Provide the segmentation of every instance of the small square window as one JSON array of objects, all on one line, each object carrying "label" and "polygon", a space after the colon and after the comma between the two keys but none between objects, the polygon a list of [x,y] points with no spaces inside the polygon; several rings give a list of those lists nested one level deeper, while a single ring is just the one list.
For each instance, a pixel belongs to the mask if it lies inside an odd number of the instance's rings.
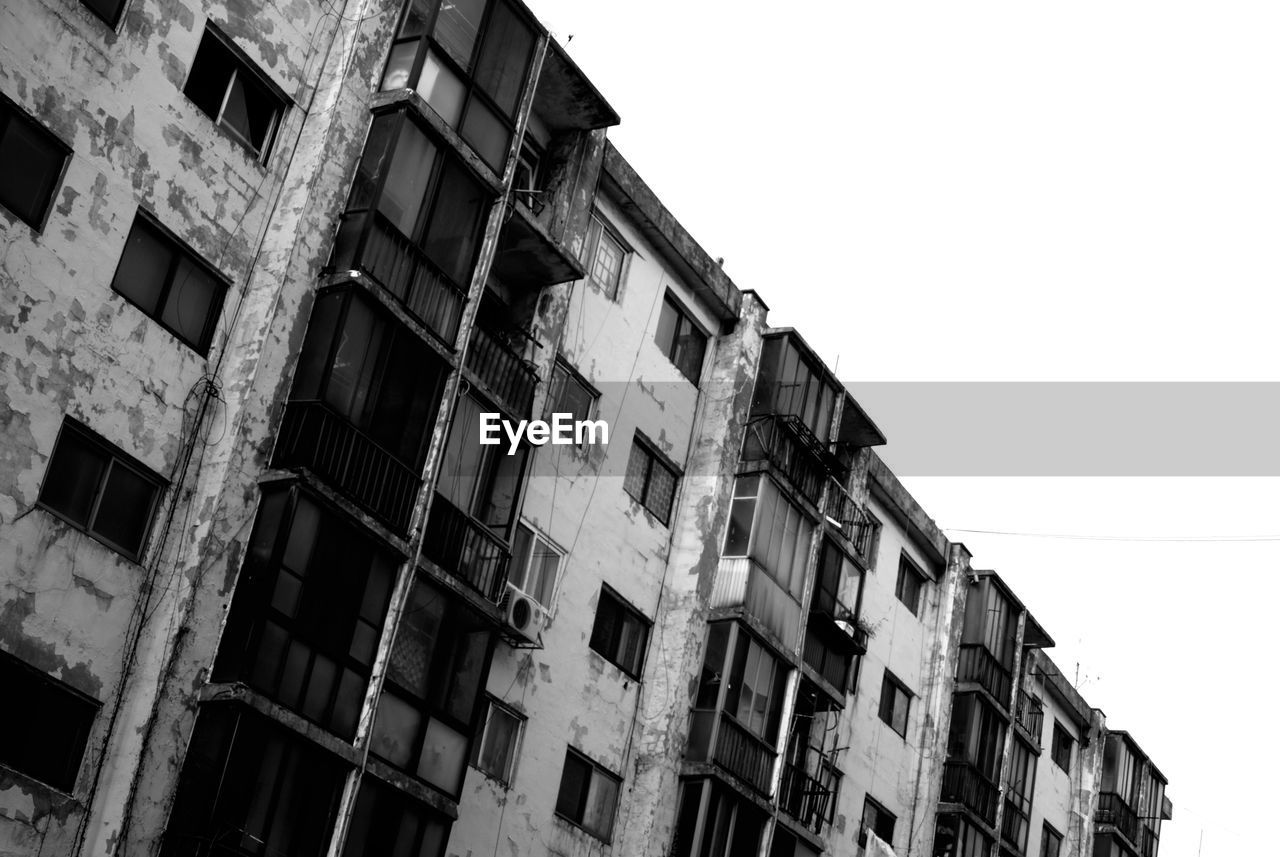
[{"label": "small square window", "polygon": [[598,215],[594,215],[591,220],[588,235],[588,258],[587,262],[588,280],[605,294],[611,300],[617,300],[628,250],[616,232]]},{"label": "small square window", "polygon": [[869,795],[865,797],[861,828],[859,835],[859,845],[866,847],[866,832],[874,833],[877,837],[887,844],[892,845],[896,821],[896,816],[889,812],[877,801]]},{"label": "small square window", "polygon": [[637,431],[631,450],[624,481],[624,490],[633,498],[659,519],[665,525],[669,523],[679,476],[675,469],[666,463],[661,454]]},{"label": "small square window", "polygon": [[127,0],[81,0],[82,4],[113,29],[117,26]]},{"label": "small square window", "polygon": [[1070,772],[1074,743],[1074,739],[1068,731],[1055,719],[1052,739],[1051,756],[1055,764],[1064,771]]},{"label": "small square window", "polygon": [[899,601],[905,605],[914,615],[919,615],[921,596],[926,577],[904,551],[900,556],[900,560],[895,594]]},{"label": "small square window", "polygon": [[143,212],[139,211],[134,221],[112,283],[112,288],[175,336],[202,355],[207,353],[216,327],[227,285],[213,269]]},{"label": "small square window", "polygon": [[1060,857],[1062,841],[1062,836],[1051,826],[1047,822],[1043,824],[1040,857]]},{"label": "small square window", "polygon": [[884,674],[879,705],[879,718],[905,739],[912,692],[886,669]]},{"label": "small square window", "polygon": [[163,483],[161,479],[70,417],[64,422],[49,463],[37,503],[132,560],[140,558]]},{"label": "small square window", "polygon": [[569,747],[566,754],[555,810],[557,815],[570,821],[604,842],[609,842],[611,838],[621,780],[618,776],[598,765],[579,752]]},{"label": "small square window", "polygon": [[183,92],[206,114],[257,157],[258,161],[265,161],[273,144],[286,104],[285,96],[251,63],[232,47],[232,43],[207,24]]},{"label": "small square window", "polygon": [[639,678],[643,662],[650,623],[643,615],[626,604],[607,588],[602,588],[589,646],[633,678]]},{"label": "small square window", "polygon": [[690,314],[668,294],[664,299],[655,337],[656,344],[663,352],[690,381],[697,384],[701,374],[708,340],[708,336],[693,320]]},{"label": "small square window", "polygon": [[517,528],[512,551],[509,579],[510,583],[536,600],[544,607],[550,608],[562,553],[547,540],[524,524],[520,524]]},{"label": "small square window", "polygon": [[42,672],[7,654],[0,653],[0,687],[4,688],[6,703],[0,707],[0,763],[68,794],[73,790],[91,727],[99,707],[98,703]]},{"label": "small square window", "polygon": [[471,765],[506,785],[511,784],[525,718],[490,697],[486,702],[482,731],[473,744]]},{"label": "small square window", "polygon": [[37,231],[41,230],[71,151],[64,143],[8,99],[0,96],[0,204]]}]

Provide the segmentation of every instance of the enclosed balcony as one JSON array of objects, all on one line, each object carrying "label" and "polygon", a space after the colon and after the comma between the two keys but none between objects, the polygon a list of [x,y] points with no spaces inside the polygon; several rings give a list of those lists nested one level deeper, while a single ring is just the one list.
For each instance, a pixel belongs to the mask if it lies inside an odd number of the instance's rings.
[{"label": "enclosed balcony", "polygon": [[828,450],[836,397],[842,387],[794,330],[781,330],[767,335],[762,350],[751,410],[751,417],[771,415],[793,418],[797,433],[802,433],[826,466],[837,467],[838,463]]},{"label": "enclosed balcony", "polygon": [[712,762],[762,795],[767,796],[771,793],[770,783],[777,753],[768,743],[741,724],[730,714],[713,710],[694,710],[691,715],[690,730],[686,760],[694,762]]},{"label": "enclosed balcony", "polygon": [[1001,826],[1001,836],[1004,846],[1019,854],[1025,854],[1027,845],[1030,822],[1029,816],[1020,803],[1012,800],[1005,800]]},{"label": "enclosed balcony", "polygon": [[959,682],[975,683],[986,690],[1002,708],[1007,709],[1011,687],[1011,678],[1008,669],[982,644],[961,645],[958,663],[957,678]]},{"label": "enclosed balcony", "polygon": [[960,804],[979,816],[989,825],[994,825],[999,791],[995,783],[972,764],[964,761],[947,761],[944,766],[944,774],[940,800],[944,802]]},{"label": "enclosed balcony", "polygon": [[[832,700],[835,705],[843,706],[852,666],[856,658],[866,653],[867,631],[859,622],[857,609],[863,578],[861,571],[831,538],[825,538],[820,556],[806,627],[803,656],[805,664],[817,674],[838,696]],[[853,603],[846,603],[840,596],[841,591],[850,593]]]},{"label": "enclosed balcony", "polygon": [[485,215],[498,195],[403,111],[379,114],[374,119],[334,246],[332,267],[339,271],[353,270],[368,275],[447,345],[454,345],[482,233]]},{"label": "enclosed balcony", "polygon": [[710,602],[711,609],[740,608],[758,620],[786,646],[793,646],[799,631],[802,609],[799,600],[773,578],[760,563],[749,557],[726,557],[721,559],[713,586]]},{"label": "enclosed balcony", "polygon": [[1095,824],[1111,826],[1128,840],[1132,848],[1136,850],[1140,841],[1140,825],[1138,815],[1134,809],[1128,805],[1120,795],[1114,792],[1104,792],[1099,794],[1098,807],[1094,817]]},{"label": "enclosed balcony", "polygon": [[827,472],[823,464],[822,450],[797,417],[784,415],[770,415],[755,418],[749,423],[743,446],[742,462],[766,461],[791,484],[793,489],[815,506],[819,504]]},{"label": "enclosed balcony", "polygon": [[324,292],[316,302],[275,447],[273,467],[306,469],[320,477],[395,531],[405,533],[420,485],[419,472],[440,399],[445,365],[422,340],[357,287],[349,286]]},{"label": "enclosed balcony", "polygon": [[1031,742],[1039,749],[1043,730],[1044,708],[1041,700],[1028,694],[1020,689],[1017,694],[1015,709],[1015,722]]}]

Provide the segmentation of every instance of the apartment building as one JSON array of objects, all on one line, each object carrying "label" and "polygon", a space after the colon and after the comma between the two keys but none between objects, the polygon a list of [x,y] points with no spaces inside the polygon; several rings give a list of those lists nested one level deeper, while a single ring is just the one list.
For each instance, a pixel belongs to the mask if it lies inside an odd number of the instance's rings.
[{"label": "apartment building", "polygon": [[[738,289],[605,137],[618,114],[520,0],[162,3],[151,0],[16,0],[0,9],[0,366],[0,553],[0,677],[9,691],[0,737],[0,853],[198,855],[633,855],[986,854],[1153,854],[1170,807],[1163,777],[1127,733],[1110,733],[1040,651],[1052,643],[996,574],[973,571],[965,546],[950,542],[873,451],[886,438],[796,329],[770,327],[762,296]],[[572,443],[481,442],[487,413],[512,424],[563,413],[590,428]],[[1038,757],[1070,742],[1074,759],[1034,786]]]}]

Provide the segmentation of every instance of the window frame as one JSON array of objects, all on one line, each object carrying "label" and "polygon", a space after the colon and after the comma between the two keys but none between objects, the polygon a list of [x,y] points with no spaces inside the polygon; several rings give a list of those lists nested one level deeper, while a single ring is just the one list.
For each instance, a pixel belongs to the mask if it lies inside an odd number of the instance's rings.
[{"label": "window frame", "polygon": [[[10,676],[21,675],[37,685],[38,690],[44,698],[40,701],[47,704],[51,698],[62,697],[61,702],[75,718],[84,721],[77,724],[77,732],[58,748],[66,757],[61,763],[60,777],[49,777],[49,771],[32,772],[20,766],[18,761],[8,757],[4,747],[5,740],[0,739],[0,765],[64,794],[73,794],[88,748],[88,741],[102,706],[101,702],[7,651],[0,650],[0,673],[9,671]],[[31,737],[5,734],[16,742]],[[69,711],[70,706],[78,707],[77,711]]]},{"label": "window frame", "polygon": [[[653,623],[644,613],[620,595],[606,583],[602,583],[588,643],[589,648],[616,667],[632,680],[642,681]],[[628,619],[638,625],[643,633],[643,638],[638,648],[638,656],[634,667],[621,663],[621,653],[617,650],[622,644],[625,629],[624,624]],[[606,599],[611,600],[622,621],[615,621],[609,640],[601,645],[607,645],[609,651],[597,647],[597,630],[600,622],[601,608]]]},{"label": "window frame", "polygon": [[[1076,741],[1075,737],[1064,727],[1058,719],[1054,717],[1054,726],[1051,737],[1050,756],[1056,766],[1069,775],[1071,771],[1071,767]],[[1065,749],[1065,765],[1060,757]]]},{"label": "window frame", "polygon": [[[122,298],[203,358],[208,357],[226,298],[232,281],[164,224],[149,210],[139,207],[132,223],[110,284],[111,291]],[[155,236],[163,240],[172,254],[157,303],[157,315],[153,314],[116,286],[125,257],[129,251],[130,240],[141,222]],[[163,321],[163,310],[171,292],[180,262],[184,256],[194,266],[203,270],[214,281],[216,292],[210,304],[199,343],[190,341]]]},{"label": "window frame", "polygon": [[2,141],[10,124],[15,121],[22,123],[30,129],[55,152],[61,153],[62,162],[51,179],[47,196],[41,205],[37,216],[29,218],[0,201],[0,208],[31,228],[38,234],[42,234],[54,207],[54,203],[69,168],[74,150],[26,109],[4,94],[0,92],[0,141]]},{"label": "window frame", "polygon": [[[617,814],[621,801],[624,778],[571,745],[567,745],[554,811],[554,816],[580,829],[604,843],[611,844],[614,831],[616,827]],[[590,801],[594,781],[599,775],[613,781],[615,788],[613,806],[609,816],[608,829],[604,831],[594,830],[586,824],[585,813]],[[590,770],[590,775],[576,811],[581,817],[576,819],[561,809],[564,784],[564,774],[570,759],[586,765]]]},{"label": "window frame", "polygon": [[[246,150],[257,164],[264,166],[269,159],[279,138],[286,114],[293,101],[277,83],[273,80],[213,20],[208,19],[191,60],[181,92],[196,109],[211,120],[216,128]],[[260,148],[255,148],[251,140],[247,139],[235,128],[224,121],[228,100],[233,87],[242,72],[259,85],[275,105],[269,129]],[[217,115],[209,114],[188,92],[196,65],[206,38],[216,41],[229,55],[234,64],[230,77],[226,80]]]},{"label": "window frame", "polygon": [[[75,417],[65,415],[45,468],[36,505],[128,559],[140,563],[147,550],[156,515],[161,505],[163,495],[169,484],[167,480],[95,432]],[[67,430],[78,436],[82,443],[107,456],[107,464],[94,490],[86,520],[83,524],[72,519],[69,514],[49,504],[44,498],[48,477]],[[111,473],[118,463],[152,485],[152,492],[146,517],[149,521],[141,534],[137,553],[132,552],[93,529]]]},{"label": "window frame", "polygon": [[[487,692],[483,696],[483,714],[478,718],[479,722],[472,742],[472,749],[469,755],[468,764],[485,776],[501,784],[504,789],[509,789],[513,784],[528,717]],[[506,770],[500,773],[490,770],[483,765],[485,749],[490,735],[490,726],[495,708],[515,722],[515,731],[506,755]]]},{"label": "window frame", "polygon": [[[558,353],[555,359],[547,387],[548,392],[544,417],[549,423],[554,413],[571,413],[560,408],[564,393],[570,382],[576,384],[589,399],[589,406],[583,414],[573,413],[574,421],[593,420],[598,413],[601,394],[567,359],[562,353]],[[574,447],[580,450],[584,444],[575,442]]]},{"label": "window frame", "polygon": [[[677,507],[683,471],[668,457],[645,435],[637,429],[634,434],[632,446],[628,453],[628,465],[623,474],[623,489],[626,494],[656,519],[665,526],[670,526],[671,517]],[[652,478],[655,465],[662,467],[670,473],[674,482],[670,505],[665,514],[661,514],[649,505],[650,492],[653,482]],[[641,497],[631,492],[626,475],[630,468],[630,460],[638,446],[647,458],[641,488]]]},{"label": "window frame", "polygon": [[[586,272],[585,279],[589,285],[599,290],[607,299],[616,303],[621,303],[622,287],[629,273],[630,261],[635,252],[631,245],[622,237],[621,233],[598,208],[594,208],[588,221],[586,258],[582,259]],[[600,241],[606,237],[618,246],[619,254],[618,270],[612,284],[606,283],[597,278],[595,272]]]},{"label": "window frame", "polygon": [[[567,552],[549,538],[525,519],[521,518],[516,523],[512,538],[512,567],[514,568],[516,556],[515,546],[520,536],[520,531],[525,529],[530,535],[530,552],[524,564],[521,583],[517,584],[512,579],[514,575],[513,571],[508,572],[508,583],[535,600],[547,611],[551,611]],[[529,573],[533,566],[536,548],[538,541],[557,557],[556,567],[544,602],[528,584]],[[540,584],[540,589],[546,584]]]},{"label": "window frame", "polygon": [[129,4],[130,0],[114,0],[116,7],[114,17],[112,18],[105,17],[100,10],[86,0],[80,0],[81,5],[85,8],[95,17],[113,31],[117,31],[125,11]]},{"label": "window frame", "polygon": [[[681,299],[669,289],[665,292],[659,316],[659,325],[654,334],[654,342],[669,360],[693,386],[698,387],[713,337]],[[680,331],[685,324],[689,330],[685,336],[697,333],[701,338],[701,351],[698,361],[696,374],[691,374],[677,360],[681,339]],[[661,326],[661,317],[668,307],[676,314],[676,327],[669,347],[665,348],[657,341],[658,330]]]},{"label": "window frame", "polygon": [[[909,729],[911,702],[915,695],[908,686],[895,676],[887,667],[882,678],[881,694],[878,704],[878,713],[879,719],[905,740]],[[893,722],[897,713],[899,695],[902,699],[904,708],[902,716],[902,729],[900,732]],[[890,688],[895,692],[890,696],[887,692]],[[886,701],[890,702],[886,712]]]},{"label": "window frame", "polygon": [[[1051,825],[1046,821],[1042,821],[1042,833],[1039,857],[1060,857],[1063,840],[1063,836]],[[1054,842],[1054,848],[1051,853],[1048,847],[1050,840]]]},{"label": "window frame", "polygon": [[[904,549],[900,554],[897,581],[895,587],[895,596],[914,616],[919,617],[924,590],[929,580],[927,575]],[[910,603],[904,596],[909,580],[913,580],[915,587],[914,599]]]},{"label": "window frame", "polygon": [[[864,805],[859,827],[858,842],[860,846],[865,847],[867,839],[866,835],[868,831],[875,833],[883,841],[892,846],[893,842],[893,837],[896,831],[897,816],[885,808],[882,804],[867,792],[864,797]],[[888,838],[881,836],[877,829],[882,817],[887,817],[890,822],[890,829]],[[867,809],[872,809],[876,816],[876,824],[869,827],[867,823]]]}]

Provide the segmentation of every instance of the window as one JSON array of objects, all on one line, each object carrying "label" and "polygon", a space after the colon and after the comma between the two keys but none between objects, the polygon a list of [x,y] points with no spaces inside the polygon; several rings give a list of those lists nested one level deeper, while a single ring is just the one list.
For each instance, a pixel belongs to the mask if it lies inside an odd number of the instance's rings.
[{"label": "window", "polygon": [[0,653],[0,683],[7,701],[0,709],[0,763],[67,793],[73,791],[91,727],[99,706],[97,702],[40,671],[5,653]]},{"label": "window", "polygon": [[536,216],[540,215],[545,207],[542,164],[543,156],[540,150],[527,136],[523,142],[512,185],[516,198],[528,206]]},{"label": "window", "polygon": [[866,845],[866,832],[874,833],[877,837],[887,844],[892,845],[896,821],[896,816],[886,810],[878,801],[867,795],[865,799],[859,841],[859,845]]},{"label": "window", "polygon": [[492,168],[501,173],[506,158],[535,41],[534,30],[513,4],[497,0],[408,0],[380,87],[382,91],[406,88],[414,89],[441,118],[458,132]]},{"label": "window", "polygon": [[481,522],[504,539],[509,539],[519,493],[528,447],[520,446],[514,454],[509,454],[507,445],[480,445],[479,414],[493,409],[482,404],[471,395],[458,398],[449,437],[442,459],[437,487],[437,493],[455,507]]},{"label": "window", "polygon": [[439,814],[401,791],[385,785],[373,777],[365,776],[361,781],[359,794],[342,853],[343,857],[382,857],[393,854],[402,857],[443,857],[451,823],[447,817]]},{"label": "window", "polygon": [[823,444],[829,439],[836,394],[839,387],[822,369],[819,362],[809,356],[807,350],[802,350],[797,338],[790,334],[779,334],[765,338],[753,396],[751,416],[772,414],[794,416]]},{"label": "window", "polygon": [[373,754],[455,798],[460,793],[482,687],[487,675],[493,637],[491,627],[444,592],[420,578],[415,582],[395,636],[369,745]]},{"label": "window", "polygon": [[895,596],[915,615],[919,614],[921,594],[926,577],[904,551],[900,557]]},{"label": "window", "polygon": [[550,608],[562,553],[525,524],[519,524],[516,530],[510,566],[509,583],[532,597],[544,607]]},{"label": "window", "polygon": [[655,337],[656,344],[686,378],[696,385],[701,374],[708,338],[691,316],[668,294],[664,299]]},{"label": "window", "polygon": [[624,262],[628,252],[620,237],[597,213],[591,217],[587,239],[587,262],[588,281],[603,292],[611,300],[617,300],[623,272]]},{"label": "window", "polygon": [[[712,779],[682,781],[676,828],[669,854],[673,857],[752,857],[759,852],[762,834],[767,818],[755,804],[739,795],[735,790]],[[814,852],[798,841],[793,852],[787,850],[791,843],[780,841],[789,835],[781,824],[775,828],[771,857],[817,857]]]},{"label": "window", "polygon": [[561,357],[557,357],[552,373],[548,389],[546,420],[550,421],[551,415],[555,413],[571,414],[574,421],[586,421],[592,418],[600,394]]},{"label": "window", "polygon": [[803,593],[804,573],[812,538],[813,525],[798,508],[789,502],[772,480],[765,476],[758,474],[740,477],[736,480],[729,524],[722,557],[751,556],[769,576],[799,602]]},{"label": "window", "polygon": [[679,476],[675,468],[667,463],[664,457],[637,431],[633,441],[624,481],[624,490],[665,525],[669,523]]},{"label": "window", "polygon": [[213,673],[216,681],[243,681],[273,700],[347,740],[354,735],[395,577],[399,558],[352,525],[295,489],[265,494]]},{"label": "window", "polygon": [[912,694],[899,680],[886,670],[884,674],[879,705],[879,718],[905,739],[906,733],[910,702]]},{"label": "window", "polygon": [[0,95],[0,204],[37,231],[41,230],[60,179],[71,152],[67,146],[8,99]]},{"label": "window", "polygon": [[601,840],[608,842],[611,838],[621,778],[598,765],[576,750],[568,748],[566,754],[555,811],[557,815],[574,823]]},{"label": "window", "polygon": [[783,699],[789,672],[785,664],[781,662],[738,622],[716,622],[711,625],[694,705],[697,710],[715,710],[718,704],[741,725],[773,747],[777,739],[781,720]]},{"label": "window", "polygon": [[206,705],[200,711],[179,782],[174,805],[164,837],[160,857],[187,857],[209,853],[210,843],[218,843],[240,857],[321,857],[329,837],[330,822],[342,787],[344,768],[337,756],[330,755],[256,713],[225,705]]},{"label": "window", "polygon": [[252,153],[260,161],[265,161],[273,144],[287,102],[283,93],[260,72],[211,25],[207,24],[192,64],[184,92],[198,108]]},{"label": "window", "polygon": [[81,0],[81,3],[110,27],[114,29],[118,23],[127,0]]},{"label": "window", "polygon": [[978,769],[981,774],[991,781],[998,780],[1004,752],[1005,722],[980,693],[962,693],[954,696],[948,740],[948,759],[966,762]]},{"label": "window", "polygon": [[134,221],[112,283],[111,288],[200,354],[207,353],[220,312],[227,285],[217,273],[193,252],[160,226],[146,213],[139,211]]},{"label": "window", "polygon": [[626,604],[607,588],[602,587],[589,647],[634,678],[638,678],[641,672],[647,641],[649,622],[643,615]]},{"label": "window", "polygon": [[492,698],[488,698],[479,738],[473,744],[471,765],[506,785],[511,782],[525,718]]},{"label": "window", "polygon": [[1051,826],[1047,822],[1043,824],[1040,857],[1060,857],[1062,841],[1062,836]]},{"label": "window", "polygon": [[140,558],[163,483],[159,477],[92,432],[80,423],[68,417],[64,421],[48,466],[37,503],[127,557],[136,560]]},{"label": "window", "polygon": [[1051,756],[1055,764],[1063,770],[1069,773],[1070,769],[1074,743],[1074,739],[1061,723],[1055,720],[1052,739]]}]

